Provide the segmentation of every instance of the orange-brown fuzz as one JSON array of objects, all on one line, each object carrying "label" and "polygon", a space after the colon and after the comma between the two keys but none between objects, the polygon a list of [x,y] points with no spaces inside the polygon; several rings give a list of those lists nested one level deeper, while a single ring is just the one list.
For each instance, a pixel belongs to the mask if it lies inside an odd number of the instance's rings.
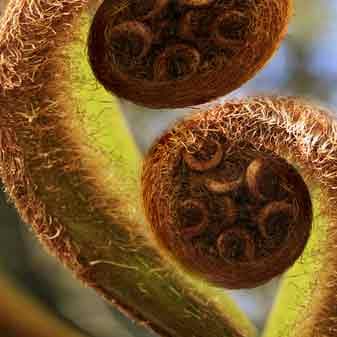
[{"label": "orange-brown fuzz", "polygon": [[214,283],[229,288],[248,288],[257,286],[282,273],[296,261],[303,251],[310,234],[312,219],[312,207],[309,192],[304,181],[298,172],[288,162],[262,146],[258,148],[247,141],[230,141],[221,130],[227,126],[209,123],[207,135],[202,125],[206,114],[201,114],[196,117],[181,123],[172,131],[165,134],[152,148],[145,162],[143,177],[143,194],[146,212],[156,237],[165,250],[186,268]]},{"label": "orange-brown fuzz", "polygon": [[156,108],[165,107],[182,107],[204,103],[232,91],[254,75],[272,55],[278,46],[285,33],[291,10],[291,0],[272,1],[268,0],[253,0],[249,1],[235,0],[141,0],[119,0],[113,1],[105,0],[98,10],[92,23],[88,41],[89,58],[94,74],[104,87],[117,95],[143,105]]}]

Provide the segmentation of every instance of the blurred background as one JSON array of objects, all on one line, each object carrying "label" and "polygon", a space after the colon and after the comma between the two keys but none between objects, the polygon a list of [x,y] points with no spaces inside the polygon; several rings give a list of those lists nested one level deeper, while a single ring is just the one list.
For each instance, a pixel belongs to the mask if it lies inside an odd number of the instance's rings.
[{"label": "blurred background", "polygon": [[[121,314],[108,305],[91,290],[83,287],[52,257],[46,254],[30,232],[28,226],[22,224],[14,208],[8,202],[0,184],[0,272],[5,273],[13,280],[42,303],[63,320],[93,337],[149,337],[154,335],[135,325]],[[279,94],[309,97],[333,109],[337,104],[337,0],[294,0],[296,10],[287,36],[281,48],[267,66],[252,80],[226,98],[258,94]],[[138,107],[128,102],[121,102],[131,129],[142,151],[146,151],[153,140],[176,119],[187,112],[183,110],[164,110],[160,112]],[[247,291],[230,291],[231,296],[235,298],[241,307],[261,330],[272,304],[279,280],[275,279],[262,287]],[[0,14],[4,10],[7,0],[0,0]]]}]

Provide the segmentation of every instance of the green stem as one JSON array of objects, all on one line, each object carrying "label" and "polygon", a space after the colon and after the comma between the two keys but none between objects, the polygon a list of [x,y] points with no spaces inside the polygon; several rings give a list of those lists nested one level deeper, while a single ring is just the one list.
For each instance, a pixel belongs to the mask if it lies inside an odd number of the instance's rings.
[{"label": "green stem", "polygon": [[327,216],[321,211],[321,204],[322,196],[319,188],[317,186],[313,195],[314,215],[314,221],[311,236],[306,248],[302,256],[283,278],[276,300],[266,326],[263,337],[278,337],[303,336],[303,329],[306,324],[304,322],[309,321],[315,305],[313,296],[319,282],[319,278],[324,267],[324,242],[326,243],[329,220]]}]

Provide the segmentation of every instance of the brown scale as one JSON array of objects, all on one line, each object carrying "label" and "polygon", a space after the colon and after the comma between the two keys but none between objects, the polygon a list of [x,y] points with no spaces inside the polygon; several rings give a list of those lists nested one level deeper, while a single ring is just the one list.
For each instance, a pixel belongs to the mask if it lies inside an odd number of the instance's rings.
[{"label": "brown scale", "polygon": [[248,261],[253,260],[255,256],[255,245],[251,234],[248,230],[240,228],[232,228],[224,231],[218,238],[216,243],[219,255],[223,259],[232,263]]},{"label": "brown scale", "polygon": [[[303,251],[311,229],[312,213],[310,195],[302,178],[292,166],[283,159],[272,154],[268,151],[258,150],[243,142],[231,147],[224,138],[204,137],[195,134],[195,142],[181,150],[178,161],[172,174],[172,186],[174,186],[169,204],[173,205],[171,212],[172,219],[168,228],[163,229],[162,238],[164,245],[171,232],[175,233],[171,243],[177,258],[192,270],[206,275],[213,282],[230,288],[253,287],[262,284],[291,266]],[[168,207],[162,203],[161,207]],[[296,252],[289,255],[289,251]],[[228,272],[231,276],[227,278]]]},{"label": "brown scale", "polygon": [[132,15],[135,19],[140,20],[149,20],[154,19],[159,16],[160,16],[162,12],[164,12],[168,5],[169,1],[170,0],[151,0],[145,1],[142,0],[138,1],[131,1],[130,4],[130,15]]},{"label": "brown scale", "polygon": [[[255,6],[262,1],[190,0],[115,0],[117,1],[105,0],[97,11],[90,29],[88,44],[89,60],[96,78],[109,90],[122,97],[150,107],[181,107],[203,103],[225,94],[239,86],[258,70],[272,53],[281,39],[283,30],[288,21],[289,7],[288,0],[280,0],[280,4],[270,10],[270,0],[263,0],[261,6]],[[272,22],[273,16],[283,18],[273,29],[273,35],[266,33]],[[261,43],[260,47],[256,45],[257,41]]]},{"label": "brown scale", "polygon": [[182,38],[193,43],[200,45],[200,40],[206,40],[206,44],[209,37],[210,39],[211,32],[210,28],[212,23],[217,16],[216,14],[212,12],[210,13],[208,9],[202,9],[204,10],[199,9],[195,10],[196,9],[191,9],[184,14],[181,18],[179,22],[178,34]]}]

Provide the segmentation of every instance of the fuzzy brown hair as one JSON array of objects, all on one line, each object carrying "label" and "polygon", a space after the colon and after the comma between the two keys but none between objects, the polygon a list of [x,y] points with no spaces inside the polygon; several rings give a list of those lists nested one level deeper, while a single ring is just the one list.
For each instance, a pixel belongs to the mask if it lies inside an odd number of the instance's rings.
[{"label": "fuzzy brown hair", "polygon": [[[216,303],[213,297],[209,297],[191,285],[187,286],[179,273],[161,256],[151,243],[143,243],[149,238],[139,237],[135,228],[143,227],[125,214],[125,201],[114,195],[107,195],[101,182],[98,178],[96,165],[88,166],[87,153],[82,146],[75,130],[69,120],[76,115],[75,108],[65,102],[63,82],[69,70],[63,50],[66,43],[73,40],[78,23],[76,19],[85,8],[86,1],[77,0],[35,1],[20,0],[10,2],[0,28],[1,71],[0,78],[0,172],[10,198],[14,201],[23,219],[30,224],[41,241],[80,278],[131,315],[163,336],[177,337],[194,335],[198,337],[247,336],[246,332],[234,326],[232,321]],[[336,124],[324,111],[296,100],[256,98],[230,104],[238,113],[237,118],[243,122],[235,132],[247,132],[247,137],[270,145],[272,152],[286,153],[303,167],[309,175],[306,180],[317,178],[326,192],[327,212],[331,218],[330,241],[325,250],[329,267],[321,276],[321,281],[313,300],[317,305],[308,311],[310,318],[305,334],[301,328],[296,332],[296,336],[333,336],[337,310],[335,301],[336,283],[334,271],[337,265],[333,250],[328,247],[335,247],[336,199],[335,192],[337,184],[336,159]],[[214,115],[227,111],[225,107],[214,110]],[[277,144],[273,141],[276,131],[280,132]],[[154,280],[150,285],[144,281]],[[263,132],[272,130],[275,134]],[[175,315],[181,311],[185,315]]]},{"label": "fuzzy brown hair", "polygon": [[228,93],[237,88],[252,77],[269,59],[278,47],[285,35],[292,8],[292,2],[288,0],[272,0],[244,1],[238,0],[194,1],[148,0],[112,1],[106,0],[98,10],[93,21],[88,42],[89,58],[95,75],[105,88],[119,96],[148,107],[161,108],[166,107],[173,108],[201,104]]}]

